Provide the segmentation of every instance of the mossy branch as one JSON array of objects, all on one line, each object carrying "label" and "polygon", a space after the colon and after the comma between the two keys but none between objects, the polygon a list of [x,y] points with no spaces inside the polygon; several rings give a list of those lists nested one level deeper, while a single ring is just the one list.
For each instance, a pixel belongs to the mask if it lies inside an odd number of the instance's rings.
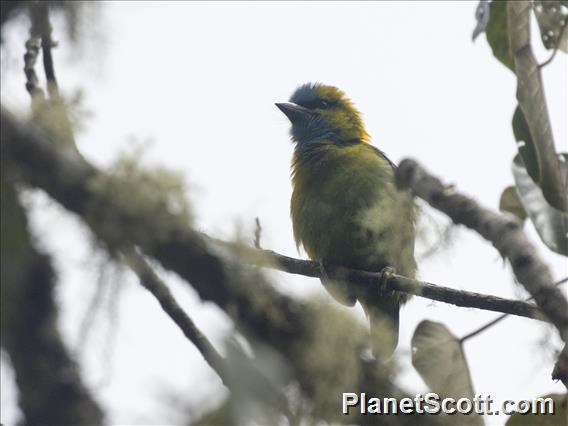
[{"label": "mossy branch", "polygon": [[516,278],[531,295],[535,300],[538,307],[556,327],[564,341],[568,341],[568,302],[560,290],[554,286],[554,281],[548,267],[539,257],[536,250],[523,231],[520,223],[514,218],[497,213],[483,207],[471,198],[459,193],[453,188],[443,184],[438,178],[430,174],[414,160],[405,159],[400,164],[396,172],[397,185],[402,188],[411,189],[415,195],[423,199],[433,207],[444,213],[452,219],[454,223],[463,225],[475,231],[492,244],[511,265]]}]

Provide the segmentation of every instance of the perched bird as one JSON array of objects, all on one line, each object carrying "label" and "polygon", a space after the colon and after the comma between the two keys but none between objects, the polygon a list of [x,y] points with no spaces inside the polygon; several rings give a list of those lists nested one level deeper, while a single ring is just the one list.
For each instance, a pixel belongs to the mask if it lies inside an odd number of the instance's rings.
[{"label": "perched bird", "polygon": [[[310,258],[320,263],[325,277],[325,266],[333,264],[357,269],[380,272],[387,266],[408,277],[414,277],[416,266],[414,258],[414,205],[409,193],[397,191],[394,182],[394,165],[383,152],[371,145],[360,114],[344,93],[335,87],[319,84],[305,84],[297,89],[290,99],[290,103],[275,104],[291,121],[291,136],[295,146],[291,169],[293,192],[291,200],[291,215],[295,240],[298,247],[302,245]],[[352,307],[359,299],[370,321],[371,343],[375,356],[385,358],[392,356],[398,342],[399,306],[407,300],[406,294],[375,289],[363,292],[345,283],[323,278],[322,282],[330,294],[338,301]]]}]

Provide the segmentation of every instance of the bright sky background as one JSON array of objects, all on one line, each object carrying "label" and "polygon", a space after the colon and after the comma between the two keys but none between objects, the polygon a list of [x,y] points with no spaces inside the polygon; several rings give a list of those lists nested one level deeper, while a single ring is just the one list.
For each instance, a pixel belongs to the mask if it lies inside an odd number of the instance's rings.
[{"label": "bright sky background", "polygon": [[[514,182],[509,167],[516,150],[510,123],[515,104],[516,81],[512,73],[494,59],[483,35],[471,43],[476,2],[384,2],[193,3],[101,2],[97,20],[92,19],[86,44],[72,47],[56,19],[54,36],[61,44],[53,53],[61,89],[68,94],[84,89],[84,108],[93,113],[79,137],[79,147],[88,159],[103,168],[132,146],[129,140],[151,141],[146,162],[178,169],[186,178],[199,229],[216,236],[231,238],[239,231],[251,239],[256,215],[263,225],[263,247],[296,257],[289,215],[289,163],[292,153],[287,120],[273,103],[286,100],[298,85],[312,80],[338,86],[348,94],[363,113],[372,141],[398,163],[404,157],[416,158],[429,169],[488,207],[496,208],[502,189]],[[136,424],[174,423],[184,418],[171,415],[170,391],[196,414],[220,402],[223,387],[193,346],[182,335],[128,271],[109,283],[108,292],[119,314],[109,319],[109,302],[103,304],[80,360],[87,382],[107,412],[111,423]],[[513,317],[465,344],[476,393],[491,394],[495,400],[531,398],[565,389],[550,380],[554,357],[540,347],[543,339],[553,348],[561,349],[560,340],[537,322]],[[33,209],[33,228],[42,246],[53,254],[61,283],[57,295],[62,307],[60,323],[69,348],[76,349],[80,340],[79,331],[97,282],[100,259],[80,222],[42,195],[26,197]],[[454,246],[419,265],[419,278],[452,287],[507,297],[523,296],[495,250],[477,235],[457,228]],[[427,389],[410,364],[409,342],[416,325],[423,319],[442,321],[459,337],[494,318],[495,313],[459,308],[414,297],[402,311],[399,354],[405,369],[399,382],[413,393]],[[8,28],[2,53],[2,104],[25,110],[29,102],[21,69],[28,24],[23,19]],[[543,74],[557,149],[567,151],[567,57],[559,53]],[[171,274],[165,276],[175,296],[218,348],[232,325],[215,305],[201,303],[195,293]],[[2,356],[1,423],[13,424],[18,416],[12,373]],[[301,296],[324,293],[317,280],[270,272],[280,289]],[[568,274],[565,261],[539,244],[540,253],[549,263],[557,279]],[[537,57],[549,57],[535,37]],[[486,419],[487,424],[503,424],[505,417]],[[529,225],[528,233],[538,243],[536,234]]]}]

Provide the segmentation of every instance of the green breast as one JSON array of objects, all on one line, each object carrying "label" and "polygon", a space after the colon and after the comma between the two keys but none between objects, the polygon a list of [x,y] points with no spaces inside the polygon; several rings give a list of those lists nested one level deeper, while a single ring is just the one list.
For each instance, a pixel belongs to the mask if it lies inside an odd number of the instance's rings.
[{"label": "green breast", "polygon": [[413,255],[414,233],[412,201],[408,195],[397,191],[394,186],[393,170],[389,162],[369,145],[360,143],[345,147],[340,147],[331,144],[314,148],[313,152],[296,155],[293,165],[293,189],[291,213],[296,244],[302,244],[311,259],[362,269],[378,271],[387,265],[392,266],[400,273],[413,276],[415,268]]}]

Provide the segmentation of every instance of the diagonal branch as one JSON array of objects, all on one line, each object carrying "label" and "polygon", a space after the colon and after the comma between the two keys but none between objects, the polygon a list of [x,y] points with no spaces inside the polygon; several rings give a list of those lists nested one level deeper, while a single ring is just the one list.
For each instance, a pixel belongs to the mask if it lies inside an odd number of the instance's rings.
[{"label": "diagonal branch", "polygon": [[180,329],[183,333],[196,347],[202,355],[205,360],[218,375],[226,386],[229,387],[226,376],[228,369],[225,364],[225,360],[217,351],[204,334],[200,331],[192,320],[179,305],[166,285],[155,272],[142,255],[133,249],[123,256],[126,264],[128,264],[138,277],[141,285],[149,291],[156,299],[162,308]]},{"label": "diagonal branch", "polygon": [[506,216],[494,212],[481,206],[475,201],[442,184],[440,180],[430,174],[414,160],[406,159],[401,162],[396,172],[397,185],[402,188],[410,188],[415,195],[427,201],[430,205],[446,214],[457,224],[461,224],[477,232],[487,240],[491,242],[501,255],[509,261],[517,279],[534,298],[538,306],[541,310],[557,328],[563,340],[568,342],[568,302],[560,290],[554,286],[551,273],[547,265],[541,260],[532,244],[525,235],[518,221]]}]

